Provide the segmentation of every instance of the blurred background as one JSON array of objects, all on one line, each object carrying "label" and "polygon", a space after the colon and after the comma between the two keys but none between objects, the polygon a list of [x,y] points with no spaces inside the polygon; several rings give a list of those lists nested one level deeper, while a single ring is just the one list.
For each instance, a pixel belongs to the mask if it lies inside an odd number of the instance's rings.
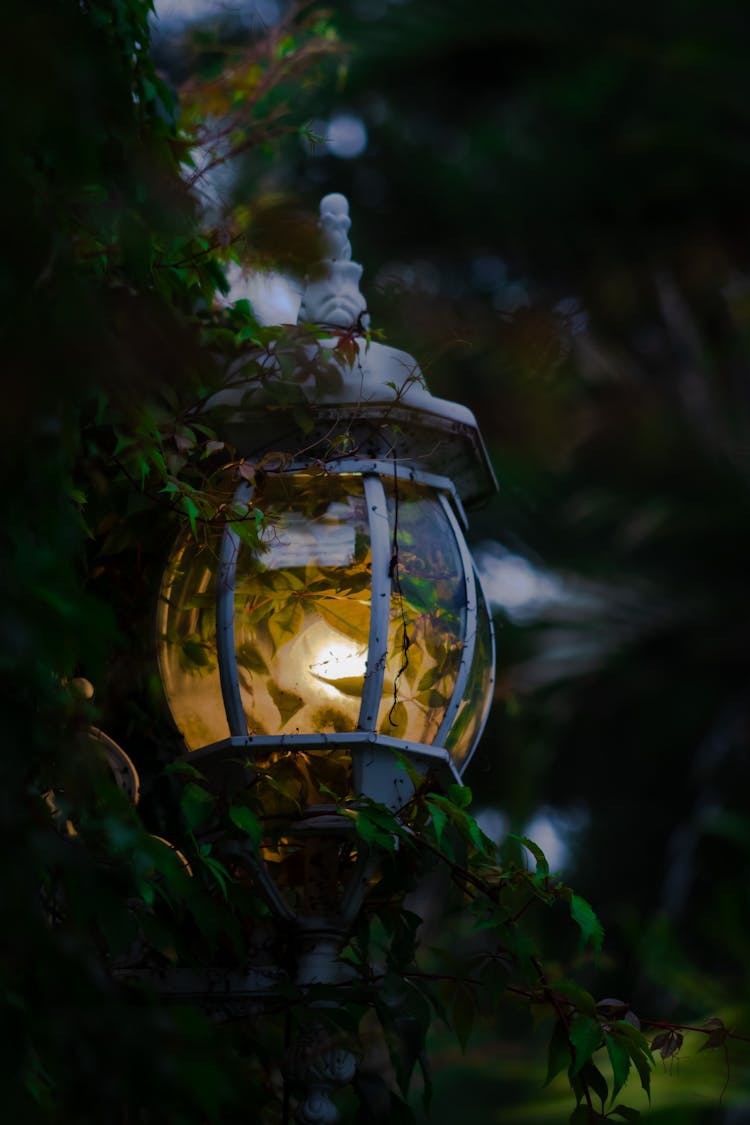
[{"label": "blurred background", "polygon": [[[204,205],[219,214],[248,195],[313,213],[323,193],[342,190],[351,200],[353,254],[365,267],[363,285],[376,327],[419,359],[433,393],[468,404],[480,421],[501,486],[497,499],[472,516],[473,543],[495,618],[499,674],[493,711],[469,773],[482,826],[496,838],[522,831],[546,849],[552,867],[594,904],[607,930],[605,958],[580,970],[597,995],[624,996],[640,1015],[691,1023],[712,1015],[750,1031],[750,761],[750,260],[750,13],[744,3],[635,0],[616,6],[569,0],[512,4],[499,0],[353,0],[333,6],[334,21],[348,52],[339,84],[311,92],[310,123],[270,162],[258,150],[203,179]],[[435,1122],[548,1122],[562,1120],[557,1089],[540,1091],[544,1068],[531,1030],[507,1012],[464,1055],[438,1040]],[[740,1045],[695,1056],[702,1040],[688,1037],[680,1059],[657,1065],[653,1111],[643,1101],[644,1119],[657,1123],[750,1122],[750,1056]],[[283,2],[160,0],[153,26],[156,63],[177,86],[221,44],[264,34],[287,14]],[[299,286],[282,268],[232,275],[232,297],[250,296],[258,315],[272,322],[294,319]]]}]

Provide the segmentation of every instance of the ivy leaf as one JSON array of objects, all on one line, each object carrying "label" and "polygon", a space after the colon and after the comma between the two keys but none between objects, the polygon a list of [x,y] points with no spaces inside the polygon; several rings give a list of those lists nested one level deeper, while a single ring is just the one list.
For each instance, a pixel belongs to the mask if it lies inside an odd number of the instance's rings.
[{"label": "ivy leaf", "polygon": [[448,817],[442,809],[428,799],[427,804],[429,808],[437,845],[440,846],[441,841],[444,830],[448,822]]},{"label": "ivy leaf", "polygon": [[684,1041],[684,1037],[682,1033],[672,1029],[657,1034],[651,1042],[651,1047],[652,1051],[658,1050],[664,1060],[673,1056],[681,1049]]},{"label": "ivy leaf", "polygon": [[648,1041],[643,1033],[632,1025],[629,1021],[622,1019],[615,1022],[614,1026],[622,1037],[628,1042],[632,1044],[645,1054],[648,1059],[652,1061],[650,1049]]},{"label": "ivy leaf", "polygon": [[260,509],[253,509],[252,517],[243,514],[242,518],[229,521],[229,525],[242,543],[253,551],[258,551],[261,544],[261,533],[264,516]]},{"label": "ivy leaf", "polygon": [[204,788],[190,781],[182,792],[181,805],[182,811],[189,828],[193,830],[208,819],[212,812],[215,804],[216,798]]},{"label": "ivy leaf", "polygon": [[213,876],[221,891],[223,897],[226,902],[228,897],[227,892],[227,883],[231,881],[231,877],[225,866],[218,860],[208,854],[201,857],[203,864]]},{"label": "ivy leaf", "polygon": [[602,1045],[602,1031],[599,1022],[583,1015],[577,1015],[573,1020],[570,1026],[570,1040],[574,1048],[575,1056],[571,1071],[571,1076],[577,1075],[589,1060],[596,1049]]},{"label": "ivy leaf", "polygon": [[274,680],[269,680],[268,685],[268,691],[281,716],[282,726],[285,726],[304,705],[304,700],[298,694],[282,689],[276,684]]},{"label": "ivy leaf", "polygon": [[409,686],[413,688],[416,680],[420,672],[424,657],[424,653],[421,647],[416,644],[412,643],[409,649],[407,666],[404,670],[404,675]]},{"label": "ivy leaf", "polygon": [[304,610],[299,600],[291,597],[286,603],[268,616],[268,628],[276,650],[289,641],[298,633],[302,626],[304,619]]},{"label": "ivy leaf", "polygon": [[553,991],[572,1003],[579,1011],[593,1019],[596,1019],[596,1007],[593,996],[582,988],[576,983],[566,979],[555,982]]},{"label": "ivy leaf", "polygon": [[630,1044],[628,1048],[631,1058],[638,1072],[641,1085],[650,1102],[651,1061],[650,1055],[646,1055],[643,1051],[637,1048],[634,1044]]},{"label": "ivy leaf", "polygon": [[613,1083],[612,1102],[614,1100],[628,1078],[631,1065],[631,1057],[627,1048],[613,1036],[605,1034],[605,1040],[613,1074]]},{"label": "ivy leaf", "polygon": [[601,1102],[603,1112],[608,1095],[608,1085],[604,1076],[595,1064],[590,1059],[582,1069],[579,1075],[579,1079],[584,1089],[587,1088],[593,1091]]},{"label": "ivy leaf", "polygon": [[455,784],[451,784],[446,791],[447,798],[460,808],[463,809],[467,808],[472,802],[472,790],[467,786]]},{"label": "ivy leaf", "polygon": [[613,1109],[610,1113],[610,1116],[618,1116],[629,1122],[639,1122],[641,1119],[641,1113],[637,1109],[620,1104]]},{"label": "ivy leaf", "polygon": [[421,678],[417,687],[418,694],[432,688],[437,681],[441,678],[441,673],[438,666],[434,666],[425,673]]},{"label": "ivy leaf", "polygon": [[556,1023],[549,1043],[547,1073],[544,1085],[548,1085],[560,1071],[569,1066],[571,1061],[571,1049],[566,1027],[559,1019]]},{"label": "ivy leaf", "polygon": [[545,876],[549,876],[549,864],[541,848],[533,841],[526,837],[514,834],[509,834],[509,838],[523,845],[533,856],[536,862],[536,870],[538,875]]},{"label": "ivy leaf", "polygon": [[268,668],[266,663],[258,648],[249,643],[243,643],[237,648],[236,655],[238,664],[249,671],[258,674],[268,674]]},{"label": "ivy leaf", "polygon": [[716,1017],[713,1017],[705,1021],[704,1027],[710,1031],[699,1050],[700,1051],[719,1048],[724,1045],[729,1035],[729,1032],[722,1020]]},{"label": "ivy leaf", "polygon": [[395,840],[393,836],[382,828],[369,814],[370,810],[364,808],[359,810],[355,820],[355,827],[358,834],[363,841],[369,845],[375,845],[391,852],[395,851]]},{"label": "ivy leaf", "polygon": [[433,708],[442,708],[447,704],[448,698],[445,694],[440,692],[433,688],[428,694],[427,703],[428,707]]},{"label": "ivy leaf", "polygon": [[251,840],[256,849],[261,841],[263,833],[262,827],[257,818],[251,810],[245,806],[231,806],[229,812],[229,817],[233,824],[246,834]]},{"label": "ivy leaf", "polygon": [[570,901],[570,913],[573,920],[579,926],[581,933],[581,942],[583,948],[589,941],[596,952],[601,951],[604,935],[604,930],[598,918],[589,903],[580,896],[572,893]]},{"label": "ivy leaf", "polygon": [[325,621],[339,632],[363,645],[367,645],[369,641],[370,615],[370,604],[355,599],[337,598],[325,598],[316,603],[316,610]]},{"label": "ivy leaf", "polygon": [[181,652],[184,664],[190,669],[208,669],[212,663],[211,654],[206,644],[192,639],[186,639],[181,646]]},{"label": "ivy leaf", "polygon": [[189,496],[183,496],[181,502],[184,509],[187,515],[193,535],[196,536],[196,518],[199,513],[199,509],[194,500]]}]

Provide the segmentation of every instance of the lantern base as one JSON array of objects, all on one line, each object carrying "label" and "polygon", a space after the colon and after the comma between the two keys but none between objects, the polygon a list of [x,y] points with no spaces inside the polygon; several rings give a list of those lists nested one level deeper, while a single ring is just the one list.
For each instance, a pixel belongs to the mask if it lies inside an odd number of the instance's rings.
[{"label": "lantern base", "polygon": [[236,785],[253,768],[255,754],[262,757],[271,753],[343,748],[351,750],[353,766],[353,795],[368,798],[395,811],[404,807],[413,795],[414,787],[406,770],[399,761],[398,755],[403,755],[418,772],[424,775],[434,773],[438,786],[460,783],[460,775],[446,748],[401,739],[375,732],[354,731],[313,734],[295,734],[275,736],[256,735],[233,736],[185,754],[182,759],[200,767],[213,781]]}]

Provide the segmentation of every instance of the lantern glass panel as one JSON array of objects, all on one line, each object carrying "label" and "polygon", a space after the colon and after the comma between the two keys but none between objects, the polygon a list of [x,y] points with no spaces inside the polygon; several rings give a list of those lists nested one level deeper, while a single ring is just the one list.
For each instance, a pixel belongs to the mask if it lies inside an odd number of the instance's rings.
[{"label": "lantern glass panel", "polygon": [[368,519],[361,475],[269,476],[255,499],[268,518],[260,553],[240,548],[235,584],[235,646],[242,703],[250,734],[351,731],[357,727],[368,650],[371,592],[371,558]]},{"label": "lantern glass panel", "polygon": [[[257,543],[234,539],[222,528],[210,529],[200,542],[186,532],[177,541],[163,579],[158,619],[160,667],[170,709],[190,751],[241,733],[272,736],[356,731],[359,726],[370,635],[373,580],[370,525],[383,535],[376,508],[369,512],[362,473],[317,471],[268,474],[257,482],[252,501],[266,518]],[[381,542],[375,556],[391,562],[378,581],[385,591],[390,580],[388,639],[376,728],[381,733],[417,743],[433,744],[448,712],[455,714],[446,743],[458,765],[466,758],[482,728],[492,681],[492,643],[489,616],[477,582],[477,614],[467,603],[466,549],[440,495],[429,485],[386,477],[382,479],[388,511],[387,546]],[[231,644],[220,652],[217,645],[217,600],[221,595],[233,606]],[[221,683],[220,660],[224,684],[234,681],[239,702],[230,732]],[[476,633],[462,704],[454,698],[470,633]]]},{"label": "lantern glass panel", "polygon": [[157,642],[161,677],[173,717],[189,749],[195,749],[228,737],[229,731],[221,690],[216,638],[216,608],[218,557],[220,534],[214,532],[205,543],[198,544],[191,535],[185,534],[178,539],[163,577],[157,616]]},{"label": "lantern glass panel", "polygon": [[[371,591],[371,564],[368,523],[361,476],[286,476],[269,475],[254,500],[268,518],[257,551],[239,543],[234,580],[234,645],[240,694],[249,734],[346,731],[357,727],[367,653]],[[190,750],[229,737],[219,677],[216,632],[216,602],[221,530],[199,544],[186,534],[177,544],[163,581],[158,626],[161,671],[170,708]]]},{"label": "lantern glass panel", "polygon": [[394,545],[388,653],[386,664],[386,681],[379,714],[379,731],[416,742],[433,743],[454,690],[458,673],[466,624],[466,596],[462,562],[454,534],[440,501],[424,487],[404,482],[387,487],[390,528]]},{"label": "lantern glass panel", "polygon": [[492,691],[494,679],[494,651],[491,619],[485,597],[477,576],[476,583],[477,611],[475,644],[470,673],[459,710],[446,740],[446,746],[458,767],[462,764],[479,739],[492,701]]}]

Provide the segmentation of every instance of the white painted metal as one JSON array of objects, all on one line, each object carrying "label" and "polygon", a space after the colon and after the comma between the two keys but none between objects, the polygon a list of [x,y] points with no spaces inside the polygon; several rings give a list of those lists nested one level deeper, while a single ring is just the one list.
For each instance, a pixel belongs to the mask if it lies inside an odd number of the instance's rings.
[{"label": "white painted metal", "polygon": [[367,661],[358,724],[358,728],[363,731],[376,731],[378,712],[382,696],[387,652],[390,611],[391,579],[389,569],[390,539],[386,496],[381,479],[377,475],[367,474],[363,481],[370,533],[372,576],[369,637]]},{"label": "white painted metal", "polygon": [[[210,399],[206,408],[223,407],[226,416],[219,429],[228,442],[245,456],[273,449],[294,452],[303,447],[320,456],[330,437],[348,433],[354,446],[375,457],[415,458],[425,469],[447,469],[464,503],[475,503],[495,493],[497,483],[473,413],[462,405],[432,396],[417,362],[410,354],[372,340],[367,333],[369,322],[359,284],[362,268],[350,258],[348,203],[343,195],[326,195],[321,204],[321,227],[329,256],[322,262],[323,275],[309,280],[300,309],[300,324],[313,323],[323,330],[296,344],[297,367],[290,373],[271,347],[258,361],[263,377],[259,379],[257,367],[248,380],[246,357],[241,360],[224,389]],[[291,415],[277,409],[278,400],[269,394],[269,387],[287,381],[306,399],[316,419],[314,430],[302,437]]]},{"label": "white painted metal", "polygon": [[333,193],[322,198],[320,205],[320,226],[327,253],[320,265],[321,272],[308,280],[303,295],[298,318],[300,323],[313,322],[346,329],[356,326],[362,331],[369,327],[366,302],[358,286],[363,271],[361,265],[351,260],[352,252],[348,234],[351,224],[348,201],[343,194]]},{"label": "white painted metal", "polygon": [[[375,474],[391,477],[397,472],[399,479],[424,485],[449,495],[464,528],[468,528],[468,520],[454,484],[450,478],[423,470],[406,459],[372,459],[351,457],[324,461],[319,464],[315,463],[314,468],[324,473],[350,473]],[[286,472],[310,471],[310,461],[292,462]]]},{"label": "white painted metal", "polygon": [[[234,630],[234,601],[235,579],[240,543],[239,538],[230,523],[224,527],[220,548],[217,581],[216,623],[217,637],[217,653],[222,695],[231,735],[247,735],[247,723],[240,694]],[[248,500],[251,491],[248,484],[243,481],[236,494],[236,500]]]}]

